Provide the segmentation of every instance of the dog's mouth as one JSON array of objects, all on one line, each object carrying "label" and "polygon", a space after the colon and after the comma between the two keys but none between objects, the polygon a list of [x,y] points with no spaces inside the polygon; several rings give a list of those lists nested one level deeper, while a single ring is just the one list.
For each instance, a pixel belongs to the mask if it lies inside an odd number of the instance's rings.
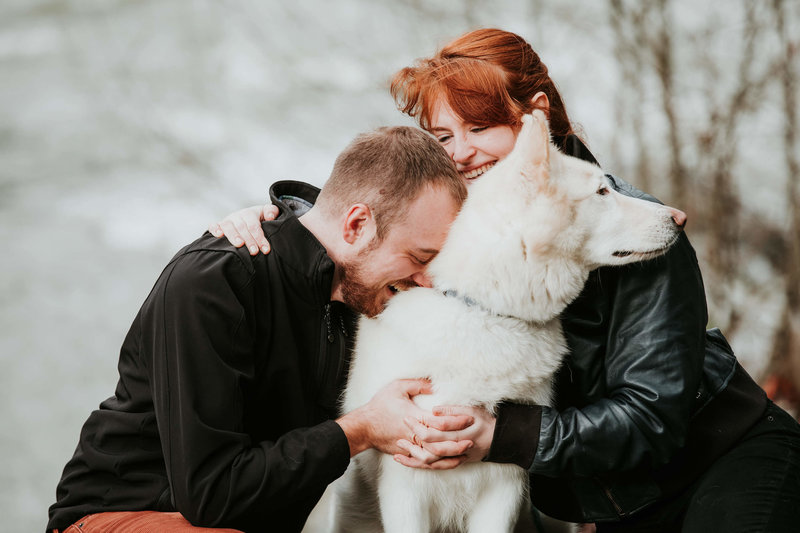
[{"label": "dog's mouth", "polygon": [[668,247],[662,247],[662,248],[646,251],[617,251],[612,254],[614,257],[623,258],[631,256],[635,256],[637,260],[642,260],[652,258],[662,254],[666,251]]},{"label": "dog's mouth", "polygon": [[678,239],[678,233],[668,243],[661,247],[655,249],[644,251],[634,251],[628,250],[616,251],[611,254],[615,257],[623,258],[635,255],[637,260],[644,260],[657,257],[666,252]]},{"label": "dog's mouth", "polygon": [[460,172],[461,177],[467,180],[473,180],[477,178],[492,168],[496,163],[496,161],[492,161],[494,162],[487,163],[477,168],[468,171]]}]

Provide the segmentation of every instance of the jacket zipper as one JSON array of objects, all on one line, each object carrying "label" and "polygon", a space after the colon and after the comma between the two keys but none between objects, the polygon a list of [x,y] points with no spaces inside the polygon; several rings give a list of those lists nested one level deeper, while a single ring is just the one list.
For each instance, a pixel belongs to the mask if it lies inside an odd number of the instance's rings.
[{"label": "jacket zipper", "polygon": [[[320,354],[317,371],[317,385],[318,393],[326,397],[331,388],[336,388],[339,382],[339,378],[342,372],[346,354],[348,333],[344,323],[343,313],[337,313],[339,322],[338,327],[334,325],[333,308],[329,303],[324,306],[323,313]],[[335,375],[330,377],[334,345],[338,337],[338,358],[336,362]],[[338,405],[333,409],[336,411]]]},{"label": "jacket zipper", "polygon": [[[339,316],[339,323],[341,332],[339,344],[338,357],[335,379],[333,385],[338,387],[342,376],[347,358],[348,342],[348,332],[345,326],[344,313],[340,311]],[[341,407],[341,403],[342,397],[340,396],[337,400],[337,412]],[[343,394],[344,388],[343,386],[339,394]]]},{"label": "jacket zipper", "polygon": [[601,487],[606,496],[613,506],[615,510],[620,517],[624,517],[626,514],[621,507],[615,500],[609,488],[602,483],[598,479],[598,483]]},{"label": "jacket zipper", "polygon": [[330,303],[326,303],[323,309],[323,314],[320,349],[319,356],[317,374],[317,385],[320,389],[324,384],[329,358],[330,346],[334,340],[331,322],[331,307]]}]

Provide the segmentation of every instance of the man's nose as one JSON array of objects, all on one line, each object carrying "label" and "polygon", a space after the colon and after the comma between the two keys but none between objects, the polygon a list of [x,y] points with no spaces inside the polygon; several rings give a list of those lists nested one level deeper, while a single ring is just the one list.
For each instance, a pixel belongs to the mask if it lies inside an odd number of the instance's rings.
[{"label": "man's nose", "polygon": [[425,271],[421,271],[416,273],[411,276],[412,281],[418,285],[423,287],[430,288],[432,287],[432,280]]}]

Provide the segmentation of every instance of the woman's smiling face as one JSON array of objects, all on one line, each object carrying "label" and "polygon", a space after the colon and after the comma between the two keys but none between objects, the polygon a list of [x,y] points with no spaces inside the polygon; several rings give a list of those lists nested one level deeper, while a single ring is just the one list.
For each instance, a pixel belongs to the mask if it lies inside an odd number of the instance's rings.
[{"label": "woman's smiling face", "polygon": [[507,125],[487,126],[476,126],[466,122],[454,113],[447,102],[440,100],[435,106],[431,118],[430,131],[444,148],[455,163],[459,173],[468,185],[509,154],[514,146],[518,130]]}]

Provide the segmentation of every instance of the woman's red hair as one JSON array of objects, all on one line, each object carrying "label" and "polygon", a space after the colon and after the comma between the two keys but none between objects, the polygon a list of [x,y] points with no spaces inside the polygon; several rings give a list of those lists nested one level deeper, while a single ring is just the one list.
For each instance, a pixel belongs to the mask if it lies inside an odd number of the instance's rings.
[{"label": "woman's red hair", "polygon": [[442,99],[461,119],[476,126],[519,125],[522,116],[533,110],[532,98],[539,92],[546,94],[549,101],[548,117],[552,134],[560,138],[573,132],[561,97],[545,66],[530,45],[521,37],[513,33],[496,29],[480,29],[468,33],[447,44],[434,57],[418,60],[414,66],[404,68],[395,74],[391,80],[390,91],[401,111],[417,119],[421,127],[430,130],[434,105]]}]

